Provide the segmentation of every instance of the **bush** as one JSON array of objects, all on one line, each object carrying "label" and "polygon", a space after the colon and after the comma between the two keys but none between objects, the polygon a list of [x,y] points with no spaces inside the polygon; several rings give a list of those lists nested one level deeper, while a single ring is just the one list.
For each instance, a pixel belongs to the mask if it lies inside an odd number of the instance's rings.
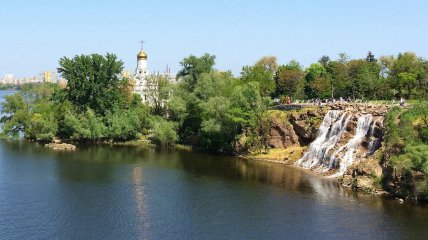
[{"label": "bush", "polygon": [[104,124],[102,118],[95,115],[94,111],[89,108],[84,113],[77,116],[74,112],[69,111],[65,114],[63,123],[62,127],[67,130],[65,131],[69,134],[68,138],[75,140],[98,141],[106,138],[107,134],[107,128]]},{"label": "bush", "polygon": [[141,108],[135,108],[131,109],[123,110],[118,110],[113,113],[107,115],[107,124],[109,132],[108,137],[113,140],[125,141],[138,138],[145,127],[146,127],[148,119],[149,119],[148,112],[146,112]]},{"label": "bush", "polygon": [[427,200],[428,194],[428,145],[426,145],[428,132],[428,127],[425,120],[427,110],[421,105],[416,105],[414,108],[407,110],[396,108],[392,109],[384,121],[387,128],[387,134],[385,137],[385,143],[386,147],[385,152],[386,160],[390,160],[390,166],[394,168],[397,177],[395,180],[400,182],[400,186],[396,193],[404,197],[409,197]]},{"label": "bush", "polygon": [[39,141],[48,142],[46,141],[51,141],[56,135],[58,130],[58,126],[57,122],[55,118],[52,114],[46,114],[34,113],[31,118],[30,123],[27,130],[26,129],[25,135],[27,138]]},{"label": "bush", "polygon": [[165,120],[162,118],[156,118],[154,121],[153,128],[153,132],[151,138],[153,142],[162,147],[170,147],[174,145],[178,138],[176,131],[176,126],[173,122],[169,122]]},{"label": "bush", "polygon": [[16,137],[18,136],[20,132],[25,132],[26,129],[29,123],[30,116],[31,116],[29,107],[24,97],[21,93],[16,93],[16,94],[5,97],[5,101],[2,104],[1,112],[2,114],[1,120],[3,131],[3,133]]}]

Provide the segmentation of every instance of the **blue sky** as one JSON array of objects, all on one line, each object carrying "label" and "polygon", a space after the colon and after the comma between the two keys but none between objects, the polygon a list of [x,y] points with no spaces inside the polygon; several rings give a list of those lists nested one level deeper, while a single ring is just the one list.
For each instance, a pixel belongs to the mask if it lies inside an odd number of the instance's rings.
[{"label": "blue sky", "polygon": [[78,54],[113,52],[124,61],[126,69],[134,70],[141,39],[146,40],[145,48],[149,56],[149,69],[162,71],[168,63],[174,73],[179,69],[179,62],[189,54],[200,55],[206,52],[217,56],[217,69],[232,70],[237,76],[242,66],[254,64],[261,56],[276,55],[281,65],[294,58],[306,66],[315,61],[324,54],[336,59],[338,52],[345,52],[354,58],[363,58],[370,49],[376,56],[394,54],[404,51],[413,51],[423,57],[428,57],[428,1],[424,0],[401,1],[397,0],[368,0],[348,1],[340,0],[308,1],[266,0],[262,1],[228,0],[205,1],[191,0],[172,1],[166,0],[124,0],[120,1],[96,0],[37,0],[0,0],[0,74],[13,73],[18,76],[31,76],[46,70],[55,70],[58,66],[58,59],[63,56],[71,57]]}]

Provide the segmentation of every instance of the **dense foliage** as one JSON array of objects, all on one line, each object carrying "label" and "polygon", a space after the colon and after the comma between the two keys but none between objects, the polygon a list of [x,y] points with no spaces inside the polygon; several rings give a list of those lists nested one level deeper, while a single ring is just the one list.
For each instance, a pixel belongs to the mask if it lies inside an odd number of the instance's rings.
[{"label": "dense foliage", "polygon": [[[192,145],[211,152],[230,152],[241,150],[265,148],[264,140],[268,134],[263,119],[263,113],[272,104],[274,99],[286,99],[287,95],[293,99],[319,99],[344,97],[352,99],[377,99],[390,100],[402,97],[409,99],[422,99],[428,97],[428,62],[412,53],[401,53],[396,56],[383,56],[377,59],[370,51],[365,59],[352,59],[345,53],[340,53],[337,59],[333,60],[328,56],[322,56],[318,61],[305,68],[297,61],[293,60],[284,65],[279,65],[275,56],[263,57],[251,66],[244,66],[239,77],[233,76],[231,72],[214,69],[216,56],[205,54],[199,57],[191,55],[180,62],[181,68],[177,75],[178,83],[172,84],[165,76],[150,76],[147,81],[158,87],[147,94],[152,104],[142,105],[140,96],[133,94],[132,80],[122,77],[123,64],[114,54],[100,55],[96,54],[76,56],[72,58],[60,58],[58,71],[67,81],[67,87],[62,89],[58,85],[48,84],[27,86],[14,96],[8,96],[3,104],[3,132],[9,135],[24,133],[26,138],[42,141],[50,141],[55,138],[76,141],[123,141],[145,137],[162,146],[170,146],[176,142]],[[425,148],[413,146],[400,148],[400,154],[416,154]],[[421,127],[418,137],[426,142],[426,130]],[[417,166],[425,167],[424,162]]]},{"label": "dense foliage", "polygon": [[346,97],[344,98],[373,100],[378,99],[389,100],[404,97],[408,99],[428,98],[428,62],[422,58],[411,52],[401,53],[396,56],[383,56],[377,59],[370,51],[365,59],[351,59],[344,53],[339,54],[338,60],[332,60],[327,56],[321,57],[318,63],[314,63],[305,69],[300,64],[294,60],[285,65],[279,67],[275,74],[276,92],[271,96],[276,97],[287,95],[296,99],[333,98]]},{"label": "dense foliage", "polygon": [[[168,103],[168,107],[170,114],[170,119],[178,123],[178,127],[179,140],[184,143],[189,144],[196,145],[207,151],[216,152],[230,152],[234,150],[243,132],[248,129],[252,130],[258,127],[262,113],[267,107],[269,103],[269,98],[264,96],[258,79],[246,79],[234,78],[230,72],[223,72],[211,69],[204,69],[207,71],[200,73],[194,82],[195,84],[193,89],[187,87],[188,82],[181,82],[174,86],[174,96]],[[248,134],[253,136],[258,135],[258,131],[250,131]],[[245,148],[249,146],[241,146]]]},{"label": "dense foliage", "polygon": [[22,132],[26,138],[39,141],[50,141],[56,138],[74,141],[106,141],[110,140],[121,141],[138,138],[143,133],[149,129],[150,123],[149,108],[141,104],[141,98],[130,91],[130,81],[120,75],[123,68],[123,63],[117,60],[115,55],[111,54],[104,56],[94,54],[77,56],[73,59],[61,58],[59,71],[68,81],[67,87],[62,89],[56,84],[25,85],[18,93],[6,97],[2,107],[2,114],[3,132],[11,136],[17,136]]},{"label": "dense foliage", "polygon": [[403,110],[397,107],[392,110],[388,115],[385,122],[386,124],[387,132],[385,141],[386,145],[384,153],[384,159],[385,163],[393,168],[392,181],[400,181],[401,185],[397,193],[398,195],[428,200],[428,105],[425,103],[415,104],[413,108],[407,110]]}]

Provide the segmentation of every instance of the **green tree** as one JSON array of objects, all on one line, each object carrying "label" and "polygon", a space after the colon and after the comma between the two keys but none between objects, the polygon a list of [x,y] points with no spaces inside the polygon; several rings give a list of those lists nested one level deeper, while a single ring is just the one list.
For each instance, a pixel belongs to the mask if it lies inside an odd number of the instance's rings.
[{"label": "green tree", "polygon": [[31,117],[27,127],[25,130],[25,138],[40,141],[51,141],[57,134],[58,128],[58,124],[57,120],[55,116],[55,112],[52,107],[52,104],[48,102],[40,102],[33,105]]},{"label": "green tree", "polygon": [[322,83],[322,85],[329,86],[328,93],[324,91],[320,93],[325,97],[337,98],[341,96],[346,97],[350,96],[348,91],[347,93],[347,89],[350,84],[349,77],[348,64],[337,61],[330,61],[326,68],[326,72],[325,79],[326,83]]},{"label": "green tree", "polygon": [[275,91],[276,85],[271,71],[262,66],[245,66],[242,68],[241,75],[241,80],[247,84],[251,82],[256,82],[259,84],[261,93],[264,96],[271,96]]},{"label": "green tree", "polygon": [[235,145],[238,143],[238,134],[244,134],[247,139],[243,147],[245,149],[252,147],[256,148],[257,151],[267,147],[266,141],[268,133],[262,125],[262,120],[263,114],[267,109],[270,104],[270,98],[264,97],[260,92],[260,87],[258,82],[251,82],[245,84],[237,85],[234,89],[233,93],[230,99],[230,104],[229,115],[236,128],[236,134]]},{"label": "green tree", "polygon": [[337,61],[340,63],[345,64],[350,60],[350,56],[347,53],[343,52],[341,53],[339,53],[338,56],[339,57]]},{"label": "green tree", "polygon": [[389,71],[389,77],[391,81],[393,87],[397,90],[399,95],[403,97],[403,89],[407,89],[407,98],[412,98],[412,91],[417,81],[421,81],[424,77],[424,63],[422,59],[417,57],[415,53],[407,52],[405,53],[399,53],[397,57],[393,59]]},{"label": "green tree", "polygon": [[78,115],[70,111],[66,112],[64,117],[63,126],[64,128],[69,129],[68,133],[72,133],[68,137],[73,140],[98,141],[108,138],[107,128],[104,123],[102,118],[97,116],[92,109],[88,108],[86,111]]},{"label": "green tree", "polygon": [[322,98],[320,99],[330,98],[334,90],[334,86],[332,82],[332,79],[331,74],[326,74],[316,77],[311,83],[310,81],[309,86],[313,95],[310,95],[314,98]]},{"label": "green tree", "polygon": [[278,70],[278,66],[277,59],[275,56],[265,56],[258,60],[254,66],[259,67],[261,67],[270,72],[273,74]]},{"label": "green tree", "polygon": [[325,68],[330,61],[330,57],[326,55],[324,55],[318,60],[318,64],[319,63]]},{"label": "green tree", "polygon": [[370,62],[362,59],[360,60],[353,60],[349,61],[347,65],[349,73],[349,79],[350,83],[348,92],[355,98],[368,98],[372,99],[376,98],[377,89],[375,89],[379,81],[380,73],[380,69],[379,65],[375,62]]},{"label": "green tree", "polygon": [[108,135],[109,139],[116,141],[123,141],[135,139],[139,138],[145,130],[149,128],[150,117],[148,109],[140,108],[132,108],[128,109],[121,109],[107,115],[106,120],[107,118]]},{"label": "green tree", "polygon": [[302,92],[304,84],[304,77],[305,75],[301,66],[297,61],[293,60],[286,65],[279,68],[275,75],[276,89],[277,95],[284,95],[296,97],[302,97]]},{"label": "green tree", "polygon": [[314,88],[313,90],[313,85],[314,81],[326,75],[326,69],[319,63],[313,63],[306,69],[305,82],[305,95],[309,98],[314,98],[318,97]]},{"label": "green tree", "polygon": [[377,60],[371,51],[369,51],[367,55],[366,60],[368,62],[377,62]]},{"label": "green tree", "polygon": [[14,136],[18,136],[20,132],[25,132],[30,120],[30,108],[29,104],[21,93],[17,93],[13,95],[5,96],[5,100],[2,104],[1,112],[2,114],[1,122],[3,126],[3,133]]},{"label": "green tree", "polygon": [[201,103],[202,107],[204,110],[202,117],[201,128],[201,146],[206,150],[212,152],[230,152],[234,150],[232,144],[237,134],[235,124],[231,119],[229,115],[230,102],[229,98],[220,96],[212,97],[207,101]]},{"label": "green tree", "polygon": [[21,91],[13,95],[7,96],[2,104],[2,115],[1,122],[3,125],[3,133],[13,136],[18,136],[21,132],[28,138],[41,141],[47,141],[53,138],[57,131],[57,123],[52,109],[53,107],[51,99],[58,86],[54,84],[41,84],[37,85],[31,84],[26,84],[21,87]]},{"label": "green tree", "polygon": [[119,77],[123,69],[123,62],[118,60],[115,54],[106,53],[106,56],[96,54],[76,56],[72,59],[64,57],[59,60],[59,66],[58,71],[67,81],[66,95],[68,100],[81,111],[85,111],[87,108],[91,108],[98,114],[105,115],[114,108],[123,108],[124,104],[126,89],[129,84],[128,79]]},{"label": "green tree", "polygon": [[176,125],[172,122],[170,122],[158,117],[154,120],[152,137],[151,137],[154,142],[159,146],[164,147],[170,147],[174,145],[174,144],[177,140]]},{"label": "green tree", "polygon": [[230,72],[211,71],[213,72],[202,74],[200,80],[196,86],[194,92],[199,99],[203,100],[207,100],[211,97],[220,96],[230,95],[230,93],[233,87],[235,80]]},{"label": "green tree", "polygon": [[178,72],[177,77],[181,77],[187,85],[188,90],[191,92],[193,91],[202,73],[208,73],[212,70],[215,63],[215,56],[207,53],[200,57],[197,57],[193,55],[183,59],[180,63],[182,69]]}]

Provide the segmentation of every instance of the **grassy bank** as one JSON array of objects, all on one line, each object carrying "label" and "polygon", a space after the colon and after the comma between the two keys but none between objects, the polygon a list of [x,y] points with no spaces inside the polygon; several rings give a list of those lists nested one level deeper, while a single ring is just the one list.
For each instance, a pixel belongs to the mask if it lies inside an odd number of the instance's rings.
[{"label": "grassy bank", "polygon": [[260,160],[276,162],[288,164],[292,164],[302,157],[307,147],[293,146],[288,148],[282,149],[269,149],[264,152],[256,152],[250,153],[243,155],[243,157],[255,160]]}]

